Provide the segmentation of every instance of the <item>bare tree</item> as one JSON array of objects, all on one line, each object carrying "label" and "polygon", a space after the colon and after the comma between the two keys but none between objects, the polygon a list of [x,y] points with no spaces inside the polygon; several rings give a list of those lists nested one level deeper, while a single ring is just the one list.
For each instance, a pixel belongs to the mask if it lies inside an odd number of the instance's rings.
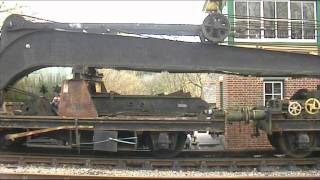
[{"label": "bare tree", "polygon": [[109,69],[104,69],[99,71],[99,72],[104,74],[103,80],[105,84],[108,91],[114,91],[121,94],[126,95],[133,94],[137,95],[141,95],[145,94],[145,89],[142,82],[140,75],[140,74],[134,71],[121,71]]},{"label": "bare tree", "polygon": [[202,97],[203,95],[203,90],[204,84],[208,79],[208,74],[192,73],[178,73],[180,74],[172,73],[161,73],[153,75],[153,77],[144,82],[145,87],[150,94],[158,94],[162,93],[167,94],[177,91],[182,90],[185,92],[190,92],[192,96]]}]

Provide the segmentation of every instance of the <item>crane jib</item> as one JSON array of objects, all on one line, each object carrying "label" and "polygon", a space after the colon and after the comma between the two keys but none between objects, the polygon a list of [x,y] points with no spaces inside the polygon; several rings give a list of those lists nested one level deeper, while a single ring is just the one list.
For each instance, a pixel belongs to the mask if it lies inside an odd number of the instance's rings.
[{"label": "crane jib", "polygon": [[[96,27],[96,32],[79,31],[79,27],[71,27],[62,29],[66,24],[48,22],[44,23],[37,23],[25,20],[22,16],[12,15],[6,19],[2,28],[0,47],[0,89],[3,89],[20,78],[35,70],[45,67],[59,66],[63,67],[86,66],[90,67],[124,69],[148,71],[159,72],[164,71],[180,73],[181,72],[207,72],[228,73],[249,76],[299,76],[320,77],[320,60],[319,56],[253,49],[192,42],[185,42],[151,38],[146,38],[118,35],[114,33],[102,33],[99,31],[106,28],[105,24],[90,26],[92,31]],[[198,26],[190,26],[192,30],[189,31],[195,31]],[[149,27],[145,25],[144,28]]]}]

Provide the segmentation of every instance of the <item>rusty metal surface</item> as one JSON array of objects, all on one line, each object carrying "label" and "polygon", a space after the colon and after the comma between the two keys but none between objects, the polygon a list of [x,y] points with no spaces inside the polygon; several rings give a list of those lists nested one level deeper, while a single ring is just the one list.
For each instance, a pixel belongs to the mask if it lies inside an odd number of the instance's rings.
[{"label": "rusty metal surface", "polygon": [[89,129],[93,129],[93,126],[61,126],[57,126],[59,127],[49,128],[45,129],[35,130],[24,132],[11,134],[7,134],[5,137],[5,139],[9,140],[13,140],[12,141],[18,138],[20,138],[30,136],[42,134],[55,131],[63,130],[67,129],[71,129],[73,130],[77,128],[79,129],[83,129],[87,130]]},{"label": "rusty metal surface", "polygon": [[97,112],[93,101],[88,90],[88,86],[86,82],[83,80],[65,80],[62,85],[60,101],[58,113],[59,116],[72,117],[98,117],[98,113]]},{"label": "rusty metal surface", "polygon": [[[23,29],[24,20],[16,21],[9,17],[4,24],[0,42],[1,46],[0,51],[0,89],[5,88],[8,84],[13,83],[18,79],[30,72],[40,68],[52,66],[79,66],[86,65],[92,67],[106,67],[118,69],[126,69],[150,71],[189,72],[215,72],[232,73],[245,75],[264,76],[310,76],[319,77],[320,58],[317,56],[243,48],[222,46],[207,44],[182,42],[149,38],[144,38],[80,32],[73,32],[54,28],[60,25],[55,23],[49,28],[41,27],[40,23],[34,24],[28,28]],[[38,27],[32,28],[33,25]]]}]

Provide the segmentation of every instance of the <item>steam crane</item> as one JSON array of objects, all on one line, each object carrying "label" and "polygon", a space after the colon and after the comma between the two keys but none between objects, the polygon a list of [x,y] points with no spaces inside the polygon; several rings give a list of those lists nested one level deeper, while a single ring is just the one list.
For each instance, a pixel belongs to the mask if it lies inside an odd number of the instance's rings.
[{"label": "steam crane", "polygon": [[[31,97],[31,103],[23,104],[20,111],[9,113],[4,108],[0,119],[0,145],[4,148],[20,145],[32,138],[45,136],[60,140],[65,147],[81,149],[85,147],[100,151],[138,150],[147,147],[156,156],[173,156],[180,152],[184,145],[187,132],[198,131],[206,131],[223,134],[225,121],[254,121],[257,128],[267,131],[275,147],[281,144],[282,150],[291,155],[304,155],[312,149],[318,136],[312,136],[307,132],[313,123],[312,127],[316,132],[320,131],[319,120],[314,116],[306,120],[299,120],[300,129],[293,131],[293,135],[280,136],[279,127],[283,133],[292,130],[292,125],[288,124],[287,116],[280,116],[282,109],[275,111],[268,109],[244,109],[234,112],[219,112],[212,115],[206,114],[209,105],[199,98],[191,97],[187,94],[178,92],[163,96],[130,96],[111,93],[103,84],[97,69],[102,68],[125,69],[155,72],[167,71],[174,73],[224,73],[248,76],[268,76],[319,77],[320,60],[318,56],[233,47],[219,45],[228,35],[230,26],[227,18],[218,11],[212,11],[205,19],[202,25],[168,24],[137,24],[85,23],[81,24],[61,23],[47,21],[37,22],[35,18],[19,15],[11,15],[5,21],[2,27],[0,45],[0,105],[5,102],[4,95],[9,91],[21,93]],[[74,79],[66,80],[62,83],[60,104],[58,110],[53,110],[49,102],[45,98],[11,87],[14,83],[22,77],[41,68],[54,66],[59,67],[73,67]],[[182,36],[180,35],[199,36],[202,42],[186,42],[136,36],[122,36],[121,32],[129,32],[133,34],[166,35]],[[298,136],[299,148],[306,148],[293,151],[290,143],[295,143]]]}]

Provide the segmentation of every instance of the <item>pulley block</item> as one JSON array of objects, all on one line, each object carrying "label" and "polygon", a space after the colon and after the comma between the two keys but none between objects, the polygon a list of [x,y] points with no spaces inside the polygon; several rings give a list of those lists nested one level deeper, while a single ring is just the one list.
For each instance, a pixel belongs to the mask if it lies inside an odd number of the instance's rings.
[{"label": "pulley block", "polygon": [[206,39],[214,43],[223,42],[225,38],[229,35],[230,29],[230,24],[228,18],[222,14],[215,12],[214,13],[210,13],[204,20],[202,26],[202,33],[205,39],[200,39],[203,41]]}]

